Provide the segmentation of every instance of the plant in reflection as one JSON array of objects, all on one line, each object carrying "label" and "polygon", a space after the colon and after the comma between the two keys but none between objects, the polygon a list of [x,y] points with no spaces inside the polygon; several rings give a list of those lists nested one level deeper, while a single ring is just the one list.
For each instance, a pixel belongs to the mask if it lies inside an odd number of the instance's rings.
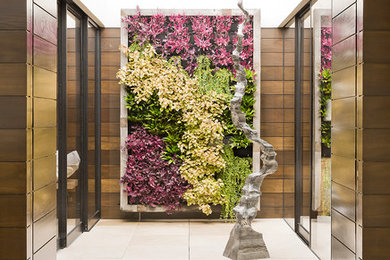
[{"label": "plant in reflection", "polygon": [[128,200],[130,204],[137,204],[155,206],[161,205],[165,207],[168,213],[179,208],[183,202],[182,196],[190,186],[181,176],[179,168],[180,164],[170,164],[162,159],[161,156],[165,146],[163,140],[156,136],[147,132],[143,127],[134,127],[132,133],[127,137],[124,148],[128,151],[129,156],[127,162],[126,173],[121,180],[128,195]]},{"label": "plant in reflection", "polygon": [[327,116],[330,111],[328,111],[329,107],[329,103],[331,99],[331,86],[332,82],[331,71],[331,27],[321,27],[321,71],[319,76],[320,84],[320,101],[321,133],[321,142],[325,147],[330,148],[331,146],[331,123],[327,120]]}]

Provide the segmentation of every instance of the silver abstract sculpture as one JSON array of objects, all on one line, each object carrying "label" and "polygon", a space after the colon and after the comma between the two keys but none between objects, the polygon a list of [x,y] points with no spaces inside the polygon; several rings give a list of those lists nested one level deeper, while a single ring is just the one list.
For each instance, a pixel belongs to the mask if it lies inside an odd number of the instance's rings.
[{"label": "silver abstract sculpture", "polygon": [[239,25],[237,34],[238,40],[236,48],[233,53],[234,68],[236,72],[236,77],[237,83],[235,87],[235,93],[231,101],[231,108],[232,120],[237,129],[242,130],[248,139],[259,144],[261,149],[261,153],[262,167],[259,172],[252,173],[247,178],[244,186],[242,190],[243,194],[238,204],[234,209],[237,220],[235,225],[230,233],[230,237],[224,252],[224,256],[234,260],[247,260],[254,259],[269,258],[269,254],[263,239],[262,234],[252,229],[251,224],[257,214],[257,207],[259,203],[261,194],[260,187],[265,177],[273,173],[277,170],[278,165],[275,159],[276,154],[272,145],[260,138],[256,130],[252,129],[246,122],[246,116],[241,110],[241,104],[247,84],[246,75],[244,68],[240,63],[240,54],[243,48],[242,42],[243,38],[243,28],[249,20],[249,14],[243,7],[242,0],[240,0],[237,5],[245,15],[245,21]]}]

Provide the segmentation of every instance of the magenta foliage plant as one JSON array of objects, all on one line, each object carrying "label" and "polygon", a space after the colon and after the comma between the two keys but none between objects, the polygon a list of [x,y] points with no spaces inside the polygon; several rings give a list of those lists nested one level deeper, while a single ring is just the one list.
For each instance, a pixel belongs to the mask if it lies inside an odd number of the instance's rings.
[{"label": "magenta foliage plant", "polygon": [[179,162],[170,164],[161,158],[161,154],[165,147],[163,140],[156,136],[149,133],[142,127],[133,127],[132,132],[127,138],[124,147],[128,152],[128,158],[126,172],[121,181],[124,185],[128,198],[128,204],[137,204],[148,205],[154,207],[159,205],[164,206],[169,214],[179,208],[183,202],[182,195],[190,186],[185,180],[181,178],[179,169],[180,165]]},{"label": "magenta foliage plant", "polygon": [[331,50],[332,40],[332,32],[331,27],[322,27],[321,30],[321,68],[322,70],[327,69],[331,70],[331,64],[332,54]]},{"label": "magenta foliage plant", "polygon": [[[197,57],[203,55],[211,59],[216,68],[226,68],[233,72],[233,62],[231,53],[237,40],[235,34],[238,24],[244,21],[242,16],[205,16],[201,15],[195,16],[187,16],[184,14],[177,14],[166,16],[161,14],[150,16],[144,16],[139,12],[137,15],[124,17],[123,21],[128,27],[130,45],[135,40],[142,44],[147,41],[151,43],[156,50],[166,58],[174,56],[180,56],[181,64],[191,75],[197,66]],[[253,68],[253,22],[246,24],[244,30],[243,51],[241,55],[242,60],[241,63],[248,69]]]}]

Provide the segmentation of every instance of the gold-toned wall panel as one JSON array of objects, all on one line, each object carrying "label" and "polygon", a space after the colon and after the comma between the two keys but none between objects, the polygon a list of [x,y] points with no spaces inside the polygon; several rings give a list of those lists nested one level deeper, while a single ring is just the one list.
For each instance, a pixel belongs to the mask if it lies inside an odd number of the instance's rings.
[{"label": "gold-toned wall panel", "polygon": [[355,258],[355,254],[351,251],[344,245],[336,239],[337,238],[332,237],[331,248],[332,246],[332,260],[356,260]]},{"label": "gold-toned wall panel", "polygon": [[332,125],[333,127],[342,128],[354,128],[355,126],[355,97],[349,97],[351,98],[346,98],[334,100],[332,102]]},{"label": "gold-toned wall panel", "polygon": [[356,36],[353,36],[333,46],[333,58],[332,62],[333,66],[333,71],[336,72],[342,69],[355,65],[356,61]]},{"label": "gold-toned wall panel", "polygon": [[34,67],[33,72],[34,70],[34,96],[37,97],[41,97],[45,98],[56,99],[57,97],[57,77],[56,73],[37,67]]},{"label": "gold-toned wall panel", "polygon": [[355,189],[355,160],[354,158],[350,158],[339,156],[333,154],[332,157],[332,180],[347,187],[351,189]]},{"label": "gold-toned wall panel", "polygon": [[33,206],[34,204],[33,213],[33,218],[34,222],[38,220],[44,216],[49,212],[56,208],[56,184],[52,184],[33,192]]},{"label": "gold-toned wall panel", "polygon": [[374,161],[387,162],[389,161],[390,147],[390,129],[365,129],[364,130],[359,129],[358,132],[361,138],[362,145],[357,146],[358,152],[359,160],[368,161]]},{"label": "gold-toned wall panel", "polygon": [[40,7],[36,5],[34,5],[34,34],[35,34],[48,41],[56,45],[57,43],[57,19],[48,13]]},{"label": "gold-toned wall panel", "polygon": [[363,96],[362,99],[362,128],[390,128],[390,96]]},{"label": "gold-toned wall panel", "polygon": [[367,228],[370,227],[377,227],[390,228],[390,224],[389,220],[390,216],[390,195],[368,195],[364,194],[363,199],[362,207],[363,221],[363,226]]},{"label": "gold-toned wall panel", "polygon": [[337,14],[338,15],[349,6],[355,2],[357,0],[333,0],[332,3],[332,15],[334,18]]},{"label": "gold-toned wall panel", "polygon": [[54,154],[55,153],[57,148],[56,143],[57,139],[56,138],[56,129],[57,128],[54,127],[50,128],[36,128],[33,130],[34,134],[34,149],[33,153],[34,159]]},{"label": "gold-toned wall panel", "polygon": [[34,253],[38,251],[43,245],[49,241],[54,237],[55,237],[57,230],[57,225],[56,210],[54,210],[33,224],[33,234],[34,244],[33,242],[34,247],[33,249]]},{"label": "gold-toned wall panel", "polygon": [[344,69],[337,72],[333,73],[332,78],[332,98],[335,99],[350,97],[355,96],[355,67],[349,67],[351,68]]},{"label": "gold-toned wall panel", "polygon": [[34,260],[45,260],[52,259],[52,257],[56,255],[57,251],[57,242],[56,238],[52,238],[48,243],[44,245],[41,249],[34,254]]},{"label": "gold-toned wall panel", "polygon": [[33,165],[34,172],[33,176],[34,182],[34,190],[37,190],[47,185],[56,181],[56,157],[54,153],[53,155],[34,160]]},{"label": "gold-toned wall panel", "polygon": [[22,30],[27,28],[27,5],[29,1],[23,0],[15,0],[11,1],[0,1],[0,30],[3,29],[7,30],[12,29],[17,29]]},{"label": "gold-toned wall panel", "polygon": [[335,44],[341,41],[355,33],[356,29],[356,4],[353,5],[349,7],[335,18],[333,20],[333,44]]},{"label": "gold-toned wall panel", "polygon": [[47,69],[51,71],[56,72],[57,68],[57,48],[55,45],[37,37],[34,37],[34,65]]},{"label": "gold-toned wall panel", "polygon": [[390,169],[390,162],[376,162],[364,161],[366,162],[361,161],[358,165],[359,167],[358,172],[362,174],[362,189],[361,189],[364,194],[385,194],[390,195],[390,179],[388,178],[389,174],[388,173],[388,169]]},{"label": "gold-toned wall panel", "polygon": [[55,17],[57,17],[57,2],[52,0],[34,0],[34,3],[38,5]]},{"label": "gold-toned wall panel", "polygon": [[332,131],[332,153],[336,155],[343,156],[349,158],[355,158],[355,129],[354,129],[333,128]]},{"label": "gold-toned wall panel", "polygon": [[355,223],[344,216],[338,212],[334,210],[332,210],[332,235],[340,241],[346,246],[353,252],[355,252]]},{"label": "gold-toned wall panel", "polygon": [[355,221],[355,191],[333,182],[332,185],[332,208],[333,208],[342,214],[350,219],[350,220]]},{"label": "gold-toned wall panel", "polygon": [[390,64],[377,64],[365,63],[363,66],[364,74],[363,78],[363,71],[360,76],[363,83],[357,86],[360,87],[360,93],[363,95],[375,95],[379,96],[386,95],[390,95],[390,89],[388,86],[388,82],[390,82]]},{"label": "gold-toned wall panel", "polygon": [[385,228],[381,227],[375,228],[367,228],[363,227],[363,236],[362,234],[363,242],[363,259],[387,259],[390,255],[390,228]]},{"label": "gold-toned wall panel", "polygon": [[57,122],[56,119],[56,111],[57,105],[55,100],[40,98],[34,98],[34,127],[55,127]]},{"label": "gold-toned wall panel", "polygon": [[390,31],[366,31],[365,29],[363,37],[363,53],[364,51],[363,61],[366,63],[381,63],[390,64],[390,54],[388,50],[388,44],[390,41]]}]

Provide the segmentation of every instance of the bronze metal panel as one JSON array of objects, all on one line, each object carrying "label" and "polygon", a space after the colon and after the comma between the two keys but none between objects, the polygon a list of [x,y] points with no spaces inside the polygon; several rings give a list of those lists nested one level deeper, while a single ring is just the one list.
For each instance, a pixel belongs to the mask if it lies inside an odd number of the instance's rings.
[{"label": "bronze metal panel", "polygon": [[52,238],[47,244],[34,254],[34,260],[41,260],[56,259],[57,248],[56,239],[56,238]]},{"label": "bronze metal panel", "polygon": [[367,228],[363,227],[363,236],[362,234],[363,242],[363,250],[362,248],[363,255],[363,259],[387,259],[390,255],[390,228],[379,227],[377,228]]},{"label": "bronze metal panel", "polygon": [[34,127],[55,127],[56,125],[56,105],[57,105],[55,100],[40,98],[34,98]]},{"label": "bronze metal panel", "polygon": [[[283,81],[263,81],[265,82],[261,82],[261,94],[283,94]],[[102,94],[117,94],[118,87],[113,84],[113,82],[109,82],[105,81],[107,82],[102,82]]]},{"label": "bronze metal panel", "polygon": [[119,82],[116,79],[116,73],[118,72],[119,66],[104,66],[104,64],[102,64],[101,69],[101,79],[104,80],[108,80],[116,82]]},{"label": "bronze metal panel", "polygon": [[364,55],[363,60],[366,63],[390,63],[390,54],[388,50],[388,44],[390,41],[390,31],[364,31],[363,38],[363,51]]},{"label": "bronze metal panel", "polygon": [[0,195],[0,208],[4,210],[0,210],[0,228],[9,227],[27,227],[27,199],[26,195]]},{"label": "bronze metal panel", "polygon": [[275,108],[283,108],[283,95],[274,95],[265,94],[261,95],[261,103],[262,109]]},{"label": "bronze metal panel", "polygon": [[332,260],[355,260],[355,254],[351,251],[344,245],[339,241],[336,238],[332,237],[331,245],[332,255]]},{"label": "bronze metal panel", "polygon": [[57,92],[56,94],[57,86],[57,74],[53,72],[37,67],[34,67],[34,95],[35,97],[39,97],[55,99],[57,98]]},{"label": "bronze metal panel", "polygon": [[362,103],[363,123],[362,127],[367,128],[390,128],[390,96],[363,96],[362,99]]},{"label": "bronze metal panel", "polygon": [[28,68],[29,66],[24,63],[9,63],[7,64],[0,64],[0,95],[17,95],[26,96],[28,95],[27,90],[27,83],[29,74],[28,73]]},{"label": "bronze metal panel", "polygon": [[8,30],[12,29],[27,30],[27,7],[28,1],[24,0],[15,0],[11,1],[0,1],[0,29]]},{"label": "bronze metal panel", "polygon": [[34,239],[33,247],[33,252],[35,253],[45,244],[56,236],[57,229],[57,225],[56,210],[54,210],[36,222],[33,223],[33,241]]},{"label": "bronze metal panel", "polygon": [[338,212],[336,210],[332,209],[332,235],[336,238],[341,242],[353,252],[355,252],[355,223],[344,216]]},{"label": "bronze metal panel", "polygon": [[[362,95],[369,95],[386,96],[390,95],[390,89],[388,86],[388,82],[390,82],[390,64],[379,64],[365,63],[363,65],[363,69],[362,73],[358,73],[361,77],[362,84],[358,86],[361,91]],[[364,89],[363,87],[364,84]]]},{"label": "bronze metal panel", "polygon": [[388,170],[390,167],[390,162],[374,162],[367,161],[359,163],[359,174],[361,171],[362,177],[362,191],[365,194],[385,194],[390,195],[390,178],[388,178],[389,174],[388,175]]},{"label": "bronze metal panel", "polygon": [[29,116],[27,109],[27,100],[25,96],[17,96],[13,97],[7,96],[0,96],[0,128],[27,128],[27,117],[30,116],[31,118],[31,110]]},{"label": "bronze metal panel", "polygon": [[339,128],[354,128],[355,126],[355,97],[351,97],[349,98],[340,99],[334,100],[332,102],[332,126]]},{"label": "bronze metal panel", "polygon": [[0,31],[0,63],[27,63],[27,46],[28,36],[26,31]]},{"label": "bronze metal panel", "polygon": [[333,128],[332,131],[332,153],[335,155],[343,156],[349,158],[355,158],[355,129]]},{"label": "bronze metal panel", "polygon": [[55,209],[56,205],[56,184],[51,184],[39,190],[35,191],[34,190],[33,199],[33,206],[34,204],[33,213],[33,221],[35,222],[54,209]]},{"label": "bronze metal panel", "polygon": [[355,160],[356,159],[339,156],[333,154],[332,157],[332,180],[347,187],[351,189],[355,189]]},{"label": "bronze metal panel", "polygon": [[355,3],[356,0],[333,0],[332,3],[332,16],[334,17],[339,14],[349,6],[354,3]]},{"label": "bronze metal panel", "polygon": [[362,193],[358,192],[356,194],[356,224],[358,225],[362,225],[363,223],[363,207],[362,205],[363,201],[363,197]]},{"label": "bronze metal panel", "polygon": [[34,65],[50,70],[56,72],[57,68],[57,46],[39,38],[40,37],[34,37]]},{"label": "bronze metal panel", "polygon": [[34,131],[34,149],[33,153],[34,159],[50,155],[55,153],[56,149],[56,128],[54,127],[52,128],[35,128]]},{"label": "bronze metal panel", "polygon": [[0,228],[0,260],[16,260],[27,259],[27,237],[26,228]]},{"label": "bronze metal panel", "polygon": [[120,66],[120,55],[121,55],[119,51],[117,52],[102,52],[101,55],[101,64],[107,66]]},{"label": "bronze metal panel", "polygon": [[349,67],[351,68],[344,69],[337,72],[333,73],[332,78],[332,99],[336,99],[355,96],[355,67]]},{"label": "bronze metal panel", "polygon": [[342,214],[350,219],[350,220],[355,221],[355,191],[333,182],[332,185],[332,207]]},{"label": "bronze metal panel", "polygon": [[29,163],[23,162],[16,162],[12,163],[4,162],[0,162],[0,194],[25,194],[28,192],[27,183],[30,176],[31,178],[31,170],[29,167]]},{"label": "bronze metal panel", "polygon": [[26,206],[27,204],[26,211],[26,225],[27,227],[31,226],[32,222],[32,193],[28,193],[26,197]]},{"label": "bronze metal panel", "polygon": [[8,161],[6,162],[15,161],[25,161],[29,158],[28,150],[31,146],[31,138],[29,141],[28,135],[28,131],[25,129],[0,129],[0,161]]},{"label": "bronze metal panel", "polygon": [[55,17],[57,17],[57,1],[53,0],[34,0],[34,3],[38,5]]},{"label": "bronze metal panel", "polygon": [[362,154],[361,152],[362,158],[360,158],[364,161],[376,161],[387,162],[389,161],[390,147],[390,129],[365,129],[362,133]]},{"label": "bronze metal panel", "polygon": [[[364,30],[385,30],[390,31],[390,21],[389,17],[390,9],[390,4],[388,0],[383,0],[367,1],[367,0],[362,3],[360,3],[361,7],[361,15],[363,16],[363,5],[364,3]],[[363,2],[362,0],[359,0],[359,2]]]},{"label": "bronze metal panel", "polygon": [[50,155],[52,156],[45,157],[38,159],[34,160],[33,164],[34,174],[33,179],[34,177],[34,190],[37,190],[47,185],[56,181],[56,156],[54,155]]},{"label": "bronze metal panel", "polygon": [[335,44],[347,38],[356,32],[356,5],[352,5],[344,11],[337,16],[337,17],[333,19],[333,44]]},{"label": "bronze metal panel", "polygon": [[366,195],[364,194],[362,198],[363,202],[362,206],[363,206],[362,212],[363,216],[363,227],[383,227],[390,228],[390,224],[389,220],[390,214],[390,195]]},{"label": "bronze metal panel", "polygon": [[45,11],[40,7],[36,5],[34,5],[34,34],[35,34],[48,41],[56,45],[57,43],[57,19]]},{"label": "bronze metal panel", "polygon": [[333,46],[333,71],[336,72],[342,69],[355,65],[356,61],[356,37],[355,35]]}]

